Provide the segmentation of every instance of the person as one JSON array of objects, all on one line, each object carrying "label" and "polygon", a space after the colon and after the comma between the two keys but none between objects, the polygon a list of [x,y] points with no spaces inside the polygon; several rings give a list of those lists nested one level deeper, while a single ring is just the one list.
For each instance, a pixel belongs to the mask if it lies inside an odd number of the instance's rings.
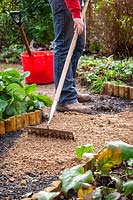
[{"label": "person", "polygon": [[78,37],[75,49],[74,50],[71,61],[62,90],[58,104],[56,109],[59,111],[76,111],[82,113],[89,113],[91,112],[89,108],[82,104],[83,102],[91,100],[90,99],[90,95],[88,94],[80,94],[76,89],[75,82],[74,78],[75,78],[76,71],[79,59],[82,55],[85,47],[85,27],[81,14],[83,2],[83,0],[49,0],[49,3],[51,7],[53,20],[55,38],[54,43],[54,77],[55,89],[57,89],[58,85],[64,65],[69,49],[74,34],[74,30],[77,29]]}]

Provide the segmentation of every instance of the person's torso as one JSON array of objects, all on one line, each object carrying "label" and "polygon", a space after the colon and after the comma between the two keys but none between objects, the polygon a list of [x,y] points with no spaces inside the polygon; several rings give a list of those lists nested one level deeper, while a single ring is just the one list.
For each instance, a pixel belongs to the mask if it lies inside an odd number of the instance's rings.
[{"label": "person's torso", "polygon": [[[54,14],[62,10],[67,9],[67,8],[66,4],[64,0],[49,0],[50,5],[53,13]],[[81,6],[83,6],[84,2],[84,0],[79,0]]]}]

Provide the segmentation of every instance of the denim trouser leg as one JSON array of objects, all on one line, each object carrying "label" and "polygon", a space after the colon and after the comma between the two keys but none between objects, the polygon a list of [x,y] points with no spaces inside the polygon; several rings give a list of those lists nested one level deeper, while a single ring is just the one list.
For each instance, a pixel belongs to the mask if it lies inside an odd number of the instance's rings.
[{"label": "denim trouser leg", "polygon": [[[58,1],[54,0],[53,0],[51,4],[51,6],[53,14],[54,30],[55,34],[54,53],[54,77],[55,87],[57,90],[58,85],[61,75],[64,65],[68,52],[72,39],[74,33],[73,26],[73,20],[71,14],[65,6],[59,12],[57,9],[56,1],[58,5]],[[78,61],[83,51],[84,47],[85,46],[80,44],[85,43],[80,41],[81,40],[83,41],[84,36],[80,36],[77,43],[76,48],[72,57],[72,60],[69,66],[69,67],[64,84],[59,101],[60,104],[68,104],[72,103],[77,102],[77,94],[74,82],[74,78],[77,66]],[[56,10],[56,12],[53,11]]]},{"label": "denim trouser leg", "polygon": [[73,75],[75,78],[76,71],[78,64],[78,62],[83,53],[85,46],[85,29],[82,34],[78,37],[75,49],[72,57],[72,61]]}]

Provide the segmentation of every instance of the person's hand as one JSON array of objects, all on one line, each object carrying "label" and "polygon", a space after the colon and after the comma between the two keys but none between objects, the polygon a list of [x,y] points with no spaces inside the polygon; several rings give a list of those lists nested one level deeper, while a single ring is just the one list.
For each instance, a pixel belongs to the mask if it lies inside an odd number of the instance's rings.
[{"label": "person's hand", "polygon": [[81,35],[83,31],[84,24],[82,18],[73,18],[74,24],[74,29],[78,29],[77,30],[78,35]]}]

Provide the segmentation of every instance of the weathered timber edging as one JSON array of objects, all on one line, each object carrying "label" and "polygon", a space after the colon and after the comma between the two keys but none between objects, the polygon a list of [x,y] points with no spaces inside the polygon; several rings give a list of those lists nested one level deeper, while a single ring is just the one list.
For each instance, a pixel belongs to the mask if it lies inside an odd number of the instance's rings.
[{"label": "weathered timber edging", "polygon": [[133,88],[132,86],[118,85],[112,84],[114,83],[105,82],[103,86],[103,94],[111,95],[119,97],[121,97],[133,100]]},{"label": "weathered timber edging", "polygon": [[21,129],[22,128],[26,128],[27,126],[34,125],[39,125],[41,123],[42,119],[42,111],[40,110],[35,110],[37,111],[26,113],[21,114],[23,115],[18,115],[10,117],[2,121],[0,121],[0,134],[3,134],[8,133],[12,131],[17,131]]}]

